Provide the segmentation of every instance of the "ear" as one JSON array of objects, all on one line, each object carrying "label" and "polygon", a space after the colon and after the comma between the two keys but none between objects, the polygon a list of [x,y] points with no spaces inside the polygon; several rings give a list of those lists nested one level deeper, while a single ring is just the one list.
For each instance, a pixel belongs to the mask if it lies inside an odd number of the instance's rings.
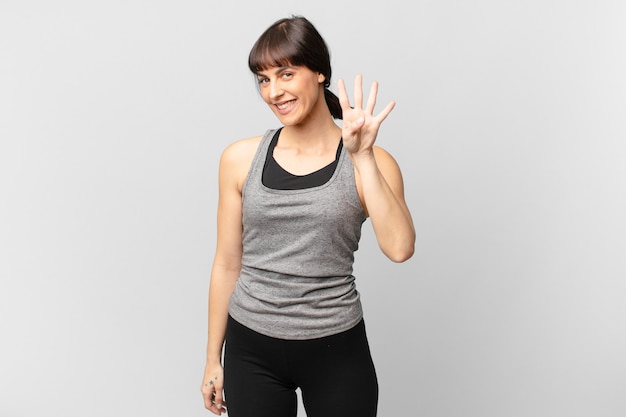
[{"label": "ear", "polygon": [[320,83],[320,84],[325,82],[326,78],[323,73],[318,73],[318,83]]}]

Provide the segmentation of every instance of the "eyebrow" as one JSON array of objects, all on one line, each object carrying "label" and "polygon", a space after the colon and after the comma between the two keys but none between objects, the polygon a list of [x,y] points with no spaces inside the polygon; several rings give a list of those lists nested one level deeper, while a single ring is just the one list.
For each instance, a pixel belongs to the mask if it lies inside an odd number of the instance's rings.
[{"label": "eyebrow", "polygon": [[[295,68],[291,66],[282,66],[275,70],[273,74],[277,75],[287,70],[292,70]],[[265,76],[265,74],[261,72],[257,72],[256,75],[259,76]]]}]

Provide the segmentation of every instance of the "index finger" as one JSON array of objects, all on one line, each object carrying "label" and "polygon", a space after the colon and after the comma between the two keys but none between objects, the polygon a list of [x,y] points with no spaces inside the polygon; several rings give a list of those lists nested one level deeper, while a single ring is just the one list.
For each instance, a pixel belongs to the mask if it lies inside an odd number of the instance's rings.
[{"label": "index finger", "polygon": [[345,110],[351,109],[351,108],[344,80],[339,78],[338,83],[338,96],[339,100],[342,110],[347,111]]}]

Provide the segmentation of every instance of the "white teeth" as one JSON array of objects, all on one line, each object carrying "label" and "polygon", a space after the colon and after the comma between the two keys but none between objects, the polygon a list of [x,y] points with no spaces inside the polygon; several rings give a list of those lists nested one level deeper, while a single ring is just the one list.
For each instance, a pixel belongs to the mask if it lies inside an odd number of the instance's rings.
[{"label": "white teeth", "polygon": [[277,105],[278,109],[283,110],[290,106],[292,102],[293,101],[289,101],[284,103],[278,104]]}]

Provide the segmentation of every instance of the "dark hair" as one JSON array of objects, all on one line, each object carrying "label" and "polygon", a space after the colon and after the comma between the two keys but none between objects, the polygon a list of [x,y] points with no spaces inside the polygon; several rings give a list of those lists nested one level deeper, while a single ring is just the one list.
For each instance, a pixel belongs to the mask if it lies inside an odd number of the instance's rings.
[{"label": "dark hair", "polygon": [[324,40],[312,23],[302,16],[293,16],[278,20],[265,30],[251,49],[248,60],[248,64],[251,71],[256,74],[269,67],[290,65],[297,66],[304,66],[315,72],[319,72],[325,76],[324,91],[326,102],[333,118],[342,120],[342,110],[337,96],[329,90],[332,71],[330,61],[330,53]]}]

